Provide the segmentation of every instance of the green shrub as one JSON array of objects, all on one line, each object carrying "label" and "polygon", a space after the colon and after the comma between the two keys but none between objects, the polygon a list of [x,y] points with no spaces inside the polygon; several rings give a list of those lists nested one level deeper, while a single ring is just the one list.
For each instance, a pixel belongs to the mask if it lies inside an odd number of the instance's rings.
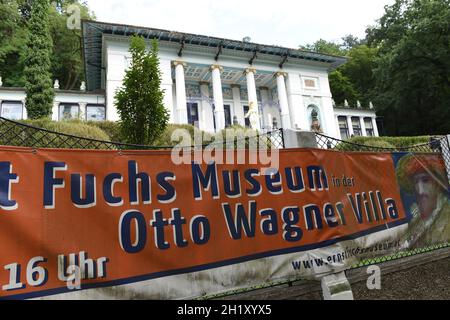
[{"label": "green shrub", "polygon": [[[170,147],[177,145],[182,142],[187,146],[207,144],[211,139],[210,134],[199,129],[194,126],[186,124],[169,124],[161,135],[155,140],[154,146],[161,147],[167,146]],[[185,137],[184,142],[181,138],[177,141],[172,141],[172,136],[175,130],[179,129],[184,130],[190,136]],[[198,141],[194,141],[194,137],[198,137]],[[202,138],[200,141],[200,137]]]},{"label": "green shrub", "polygon": [[[389,144],[393,148],[404,148],[422,144],[430,143],[430,136],[418,136],[416,137],[354,137],[345,141],[349,142],[362,145],[375,146],[379,146],[383,148],[387,148]],[[346,144],[339,144],[341,150],[355,149],[351,146],[343,146]]]},{"label": "green shrub", "polygon": [[[221,139],[225,140],[227,135],[232,136],[235,140],[234,146],[237,147],[237,140],[245,139],[245,146],[249,147],[249,139],[244,137],[248,137],[257,136],[257,131],[239,126],[233,126],[222,130],[216,134],[209,133],[201,130],[191,125],[170,124],[157,140],[155,142],[154,146],[162,147],[167,146],[171,147],[183,142],[185,146],[189,146],[196,145],[194,146],[207,145],[213,143],[218,147],[216,139],[220,135]],[[172,142],[172,136],[176,129],[183,129],[188,136],[182,138],[178,135],[178,140]],[[263,141],[270,148],[270,143],[269,138]],[[249,138],[253,140],[257,138]]]},{"label": "green shrub", "polygon": [[426,144],[430,142],[430,136],[417,136],[415,137],[383,137],[385,141],[386,141],[394,145],[398,148],[403,148],[422,144]]},{"label": "green shrub", "polygon": [[111,141],[108,135],[104,131],[97,127],[92,126],[80,120],[54,121],[47,119],[39,119],[35,120],[24,120],[20,122],[33,126],[48,130],[80,137],[99,140],[106,141]]},{"label": "green shrub", "polygon": [[239,125],[234,125],[224,129],[219,132],[225,144],[226,138],[233,138],[234,142],[234,148],[241,148],[242,144],[247,148],[254,148],[258,147],[263,148],[271,148],[271,143],[270,139],[267,135],[261,134],[257,131],[253,129],[243,127]]},{"label": "green shrub", "polygon": [[389,149],[395,149],[396,147],[392,144],[386,141],[382,140],[369,140],[364,143],[366,146],[378,148]]}]

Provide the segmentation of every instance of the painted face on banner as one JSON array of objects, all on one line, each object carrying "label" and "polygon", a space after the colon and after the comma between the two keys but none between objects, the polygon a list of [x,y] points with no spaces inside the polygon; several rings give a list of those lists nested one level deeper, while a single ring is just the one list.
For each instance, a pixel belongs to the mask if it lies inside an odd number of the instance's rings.
[{"label": "painted face on banner", "polygon": [[417,203],[419,207],[422,218],[425,219],[429,217],[436,208],[439,194],[440,190],[438,183],[436,183],[430,175],[426,173],[420,173],[414,176],[414,185]]}]

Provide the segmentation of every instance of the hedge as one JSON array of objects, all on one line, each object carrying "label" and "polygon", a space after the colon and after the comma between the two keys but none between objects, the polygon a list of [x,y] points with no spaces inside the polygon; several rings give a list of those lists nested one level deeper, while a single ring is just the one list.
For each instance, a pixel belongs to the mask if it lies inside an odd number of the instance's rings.
[{"label": "hedge", "polygon": [[[194,144],[194,137],[194,133],[202,137],[203,137],[203,144],[208,143],[211,139],[211,135],[191,125],[185,124],[169,124],[165,130],[153,145],[157,147],[171,147],[176,145],[180,142],[176,141],[172,141],[172,135],[175,130],[181,129],[186,130],[189,134],[190,140],[185,142],[190,146]],[[90,121],[85,123],[89,124],[88,125],[96,127],[104,131],[108,135],[110,140],[114,142],[123,142],[124,140],[121,135],[120,124],[119,122],[107,121]],[[199,142],[195,144],[201,144],[200,140]]]},{"label": "hedge", "polygon": [[123,141],[120,129],[120,124],[119,122],[109,121],[86,121],[85,123],[91,126],[96,127],[100,129],[106,134],[108,135],[110,141],[116,142],[120,142]]},{"label": "hedge", "polygon": [[[371,139],[372,140],[367,140],[355,142],[351,141],[354,143],[358,143],[358,145],[364,145],[370,147],[374,147],[374,149],[379,149],[377,148],[386,149],[395,149],[396,147],[392,144],[388,142],[383,140],[379,140]],[[371,149],[369,148],[361,148],[356,145],[344,142],[342,142],[337,145],[336,145],[335,149],[341,151],[360,151],[361,149],[365,150],[366,149]]]},{"label": "hedge", "polygon": [[[32,126],[56,132],[84,138],[106,141],[110,141],[109,136],[99,128],[91,126],[79,120],[61,121],[54,121],[43,118],[45,119],[33,120],[22,120],[19,122]],[[7,145],[31,147],[69,148],[73,147],[73,140],[69,138],[66,142],[65,139],[61,139],[55,140],[55,135],[50,133],[48,134],[36,134],[36,131],[32,130],[24,130],[19,126],[14,126],[5,137],[5,141],[1,141],[1,144]]]}]

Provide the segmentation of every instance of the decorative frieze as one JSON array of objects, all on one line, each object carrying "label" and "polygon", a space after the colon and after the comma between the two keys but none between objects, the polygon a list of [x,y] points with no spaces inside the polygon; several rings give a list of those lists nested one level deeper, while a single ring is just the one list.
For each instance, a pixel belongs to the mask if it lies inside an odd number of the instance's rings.
[{"label": "decorative frieze", "polygon": [[197,98],[200,99],[201,97],[200,85],[192,84],[187,84],[186,87],[186,94],[188,99],[193,99]]},{"label": "decorative frieze", "polygon": [[231,88],[224,87],[226,88],[223,88],[223,98],[226,99],[231,100],[233,99],[233,95],[232,90]]},{"label": "decorative frieze", "polygon": [[240,91],[241,101],[248,101],[248,93],[246,89],[242,88],[240,88]]}]

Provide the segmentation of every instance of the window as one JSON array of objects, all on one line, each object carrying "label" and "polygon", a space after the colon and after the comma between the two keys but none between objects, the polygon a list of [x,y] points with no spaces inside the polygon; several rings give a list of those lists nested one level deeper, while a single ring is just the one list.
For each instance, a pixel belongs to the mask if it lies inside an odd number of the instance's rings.
[{"label": "window", "polygon": [[78,104],[72,103],[61,103],[59,106],[59,120],[78,119],[80,114],[80,108]]},{"label": "window", "polygon": [[349,130],[347,121],[347,117],[343,116],[339,116],[338,119],[339,127],[342,141],[349,138]]},{"label": "window", "polygon": [[89,105],[89,103],[86,107],[86,120],[89,121],[102,121],[106,120],[106,113],[105,106],[103,105]]},{"label": "window", "polygon": [[351,118],[352,122],[353,132],[355,136],[362,136],[362,131],[361,127],[360,118],[358,117],[353,117]]},{"label": "window", "polygon": [[8,119],[15,120],[19,120],[23,119],[23,106],[22,102],[16,101],[3,101],[1,105],[1,116]]},{"label": "window", "polygon": [[198,103],[187,103],[188,122],[188,123],[197,127],[198,127],[199,118],[198,107]]},{"label": "window", "polygon": [[364,118],[364,120],[367,136],[375,136],[374,129],[373,125],[372,118]]},{"label": "window", "polygon": [[230,127],[232,125],[231,110],[230,105],[224,105],[224,109],[225,123],[225,127]]}]

